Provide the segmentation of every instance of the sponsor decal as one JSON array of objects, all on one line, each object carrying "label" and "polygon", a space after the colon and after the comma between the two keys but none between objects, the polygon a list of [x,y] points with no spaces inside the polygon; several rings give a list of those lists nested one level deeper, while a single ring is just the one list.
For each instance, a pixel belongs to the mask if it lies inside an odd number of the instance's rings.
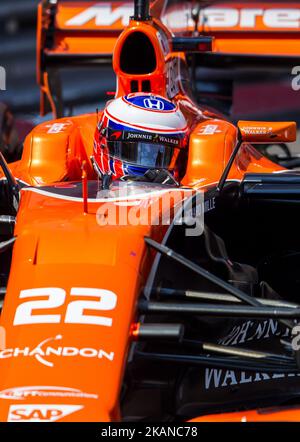
[{"label": "sponsor decal", "polygon": [[164,97],[159,97],[154,95],[134,94],[128,94],[127,96],[123,97],[123,101],[132,105],[140,108],[144,110],[147,109],[151,111],[166,112],[175,112],[177,108],[175,104],[170,101],[163,98]]},{"label": "sponsor decal", "polygon": [[267,127],[259,126],[261,127],[251,126],[246,126],[248,127],[243,127],[242,130],[245,134],[252,135],[269,135],[273,133],[273,128],[271,127]]},{"label": "sponsor decal", "polygon": [[162,144],[165,145],[165,144],[173,146],[179,146],[180,144],[180,139],[178,138],[157,134],[144,133],[132,132],[125,132],[125,140],[128,141],[148,141],[154,143]]},{"label": "sponsor decal", "polygon": [[17,405],[11,405],[9,409],[8,417],[7,422],[52,422],[60,420],[60,419],[82,409],[84,407],[81,405],[72,405],[50,404],[25,404],[23,405],[19,404]]},{"label": "sponsor decal", "polygon": [[[253,321],[249,320],[233,327],[228,335],[219,340],[217,344],[228,346],[243,346],[256,342],[266,341],[273,338],[281,339],[290,337],[290,330],[287,328],[281,327],[278,322],[272,319],[261,321]],[[205,368],[204,385],[205,390],[218,389],[246,384],[250,384],[260,382],[293,377],[300,376],[300,374],[290,373],[267,373],[236,370],[231,370],[211,368]]]},{"label": "sponsor decal", "polygon": [[125,132],[124,135],[124,139],[128,141],[129,140],[136,141],[134,140],[143,141],[152,141],[154,138],[153,134],[146,133],[130,132]]},{"label": "sponsor decal", "polygon": [[119,131],[109,130],[108,137],[110,141],[125,141],[132,142],[141,141],[163,145],[167,145],[177,147],[179,148],[185,146],[187,139],[183,138],[168,136],[170,135],[156,134],[147,132],[123,131],[124,132]]},{"label": "sponsor decal", "polygon": [[47,133],[50,134],[56,134],[64,132],[65,128],[71,124],[69,123],[55,123],[51,124],[45,125],[46,129],[47,127],[48,129]]},{"label": "sponsor decal", "polygon": [[123,132],[121,131],[111,131],[110,138],[113,140],[118,140],[122,139],[122,136]]},{"label": "sponsor decal", "polygon": [[55,365],[52,359],[67,357],[94,358],[113,361],[114,357],[114,352],[107,352],[102,349],[69,347],[65,346],[49,345],[51,341],[58,341],[62,339],[62,335],[57,335],[56,337],[52,337],[44,340],[35,347],[33,348],[29,347],[29,346],[21,348],[7,348],[0,351],[0,360],[3,359],[22,357],[34,358],[41,364],[51,368]]},{"label": "sponsor decal", "polygon": [[279,337],[284,338],[289,337],[290,333],[288,328],[282,330],[279,326],[279,322],[272,319],[259,322],[249,321],[244,322],[241,324],[233,327],[228,335],[221,339],[217,342],[221,345],[231,346],[249,343],[253,341],[260,341],[272,338],[273,337]]},{"label": "sponsor decal", "polygon": [[162,100],[155,98],[147,98],[145,99],[144,100],[144,105],[147,109],[156,110],[164,110],[164,103]]},{"label": "sponsor decal", "polygon": [[220,130],[218,125],[210,124],[208,125],[207,125],[202,128],[201,129],[199,133],[202,135],[214,135],[216,133],[221,133],[222,131]]},{"label": "sponsor decal", "polygon": [[83,392],[79,389],[65,387],[53,386],[28,386],[26,387],[20,387],[12,388],[0,391],[0,399],[4,399],[21,401],[26,399],[39,398],[69,398],[92,399],[98,399],[99,396],[96,394],[92,394]]},{"label": "sponsor decal", "polygon": [[102,2],[94,5],[84,10],[70,19],[64,24],[69,27],[77,26],[78,27],[83,26],[90,22],[95,26],[104,27],[108,27],[112,26],[121,20],[122,25],[124,26],[128,25],[130,16],[132,16],[134,12],[133,4],[129,3],[124,3],[115,7],[112,3],[108,2]]},{"label": "sponsor decal", "polygon": [[[212,7],[204,8],[200,11],[199,26],[200,31],[203,27],[211,30],[222,28],[246,29],[255,30],[256,28],[264,30],[273,29],[299,29],[300,11],[299,7],[291,8],[255,8],[251,7],[239,8],[235,8],[228,4],[228,7],[222,7],[218,8]],[[111,27],[120,22],[123,26],[127,26],[129,22],[129,17],[133,15],[133,7],[131,3],[126,3],[115,5],[110,2],[102,2],[85,9],[66,21],[65,26],[70,27],[80,27],[89,24],[100,27]],[[191,16],[191,7],[175,7],[166,11],[161,20],[173,30],[180,29],[194,29],[194,22]]]},{"label": "sponsor decal", "polygon": [[213,198],[209,199],[204,202],[204,213],[206,213],[210,211],[215,209],[216,205],[215,198],[214,196]]},{"label": "sponsor decal", "polygon": [[228,387],[255,383],[265,381],[295,377],[299,377],[300,375],[299,373],[263,373],[259,372],[251,373],[243,371],[229,370],[219,369],[215,369],[205,368],[205,390],[218,389]]},{"label": "sponsor decal", "polygon": [[[204,8],[200,11],[199,24],[198,30],[206,29],[210,31],[221,28],[228,29],[243,30],[247,29],[252,30],[268,30],[272,29],[277,30],[284,29],[295,30],[299,29],[300,12],[300,8],[241,8],[241,9],[229,7],[217,8]],[[191,8],[182,8],[167,11],[163,18],[164,23],[173,30],[180,29],[194,29],[195,25],[191,15]],[[187,17],[187,20],[183,21],[183,16]]]}]

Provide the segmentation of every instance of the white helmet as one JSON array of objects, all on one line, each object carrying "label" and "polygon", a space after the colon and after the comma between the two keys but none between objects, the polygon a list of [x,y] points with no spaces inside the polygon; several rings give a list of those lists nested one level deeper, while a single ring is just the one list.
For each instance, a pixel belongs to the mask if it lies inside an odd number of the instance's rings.
[{"label": "white helmet", "polygon": [[176,161],[180,151],[187,146],[187,121],[177,105],[165,98],[149,93],[134,93],[112,100],[105,109],[101,120],[96,131],[94,147],[94,157],[96,168],[102,174],[111,174],[115,178],[119,178],[125,175],[143,175],[148,169],[167,169],[172,172],[176,167]]}]

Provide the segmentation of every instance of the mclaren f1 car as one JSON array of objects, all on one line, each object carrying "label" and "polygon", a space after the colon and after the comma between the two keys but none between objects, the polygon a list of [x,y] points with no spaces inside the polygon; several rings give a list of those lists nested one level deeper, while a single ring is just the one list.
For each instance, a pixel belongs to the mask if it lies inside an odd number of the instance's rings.
[{"label": "mclaren f1 car", "polygon": [[[200,105],[192,96],[187,63],[191,58],[214,51],[212,35],[186,30],[176,35],[160,20],[164,2],[137,1],[128,24],[122,32],[98,35],[88,20],[106,18],[97,11],[101,4],[86,12],[74,2],[43,1],[38,12],[38,63],[43,109],[49,105],[58,118],[61,103],[51,68],[60,63],[90,63],[102,59],[112,52],[117,83],[115,95],[104,108],[91,114],[59,118],[38,125],[26,138],[20,160],[8,164],[1,154],[2,178],[0,182],[1,281],[0,420],[7,422],[95,421],[246,421],[300,421],[299,302],[298,298],[300,253],[299,229],[300,175],[270,161],[254,147],[266,143],[287,143],[296,140],[296,125],[292,122],[265,122],[243,121],[233,124],[217,112]],[[262,20],[256,9],[248,18]],[[266,22],[282,19],[274,13]]]}]

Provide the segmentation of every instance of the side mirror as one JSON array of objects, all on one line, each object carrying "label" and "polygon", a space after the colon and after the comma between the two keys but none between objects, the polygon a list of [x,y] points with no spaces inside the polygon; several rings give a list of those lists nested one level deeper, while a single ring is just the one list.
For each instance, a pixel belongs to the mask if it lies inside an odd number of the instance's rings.
[{"label": "side mirror", "polygon": [[172,48],[174,52],[200,53],[207,52],[213,52],[214,39],[212,37],[202,36],[201,35],[197,37],[173,37],[172,42]]},{"label": "side mirror", "polygon": [[268,122],[246,121],[238,121],[238,127],[240,132],[241,140],[246,142],[255,143],[283,143],[292,142],[296,141],[297,135],[297,128],[295,122]]}]

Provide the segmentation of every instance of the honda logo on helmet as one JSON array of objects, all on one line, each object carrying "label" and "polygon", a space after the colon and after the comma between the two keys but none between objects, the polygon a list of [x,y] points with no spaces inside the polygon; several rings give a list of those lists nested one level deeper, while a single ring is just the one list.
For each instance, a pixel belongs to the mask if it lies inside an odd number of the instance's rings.
[{"label": "honda logo on helmet", "polygon": [[163,101],[160,100],[155,98],[148,98],[144,99],[144,106],[149,109],[158,110],[164,110],[164,105]]}]

